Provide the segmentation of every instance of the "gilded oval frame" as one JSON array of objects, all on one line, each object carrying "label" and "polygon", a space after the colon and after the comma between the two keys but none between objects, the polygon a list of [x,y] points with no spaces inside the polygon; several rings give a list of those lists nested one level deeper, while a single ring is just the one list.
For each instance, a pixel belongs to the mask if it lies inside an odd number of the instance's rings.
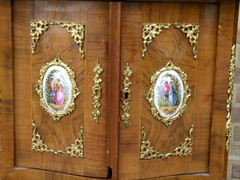
[{"label": "gilded oval frame", "polygon": [[[66,64],[58,57],[57,56],[54,60],[49,63],[45,63],[47,64],[41,67],[39,75],[40,75],[40,78],[36,84],[35,89],[39,95],[40,96],[40,100],[39,103],[43,110],[49,114],[55,121],[59,121],[61,117],[62,117],[71,113],[75,108],[75,100],[77,96],[81,93],[76,84],[75,79],[75,74],[71,68]],[[71,85],[71,97],[67,106],[65,110],[62,112],[61,113],[55,112],[49,108],[47,103],[46,102],[43,94],[44,92],[43,87],[43,83],[46,72],[47,74],[48,69],[52,67],[53,66],[58,66],[64,69],[68,75]]]},{"label": "gilded oval frame", "polygon": [[[152,114],[157,120],[161,121],[167,125],[168,126],[172,124],[174,120],[175,120],[181,116],[183,115],[187,108],[187,103],[186,105],[187,100],[191,95],[191,90],[187,84],[187,75],[181,68],[177,67],[170,61],[164,66],[164,67],[157,71],[151,76],[151,80],[150,82],[151,84],[149,89],[145,96],[150,105]],[[180,107],[174,116],[166,117],[161,116],[159,111],[155,105],[154,102],[154,89],[157,81],[160,75],[163,73],[163,72],[171,70],[172,70],[176,72],[179,76],[183,84],[183,95],[181,104],[178,106]]]}]

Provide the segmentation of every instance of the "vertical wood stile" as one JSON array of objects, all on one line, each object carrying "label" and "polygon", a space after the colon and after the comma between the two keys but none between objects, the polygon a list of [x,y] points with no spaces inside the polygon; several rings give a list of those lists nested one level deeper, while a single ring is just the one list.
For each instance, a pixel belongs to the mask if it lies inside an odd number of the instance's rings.
[{"label": "vertical wood stile", "polygon": [[212,121],[210,157],[210,164],[209,171],[210,177],[218,179],[222,178],[226,176],[227,158],[225,145],[226,141],[223,141],[226,131],[225,127],[226,125],[226,118],[227,112],[222,109],[226,109],[227,103],[226,99],[228,98],[227,89],[228,89],[229,73],[230,72],[225,69],[229,69],[231,54],[231,48],[234,42],[232,37],[237,36],[234,33],[234,23],[235,23],[234,19],[236,18],[235,13],[236,8],[235,7],[237,1],[231,0],[225,0],[220,1],[219,24],[217,43],[216,58],[215,71],[214,90],[213,94],[214,94],[213,104]]},{"label": "vertical wood stile", "polygon": [[5,174],[1,177],[1,173],[8,173],[13,169],[14,165],[14,137],[13,132],[14,134],[13,117],[13,70],[12,47],[12,28],[11,5],[11,1],[0,1],[0,22],[1,26],[0,30],[0,179],[8,176]]},{"label": "vertical wood stile", "polygon": [[121,50],[120,52],[121,44],[121,2],[110,2],[110,7],[109,11],[110,17],[110,25],[109,54],[109,106],[109,110],[108,115],[109,143],[108,145],[109,149],[109,165],[112,169],[112,180],[118,179],[118,164],[119,130],[119,114],[120,108],[119,104],[120,100],[120,79]]}]

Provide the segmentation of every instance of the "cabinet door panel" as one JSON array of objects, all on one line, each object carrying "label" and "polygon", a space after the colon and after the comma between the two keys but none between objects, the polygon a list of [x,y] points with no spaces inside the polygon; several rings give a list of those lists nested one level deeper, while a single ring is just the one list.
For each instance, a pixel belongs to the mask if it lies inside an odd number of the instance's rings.
[{"label": "cabinet door panel", "polygon": [[[122,179],[126,177],[134,179],[146,178],[181,174],[210,173],[209,163],[210,161],[211,145],[212,112],[219,108],[213,105],[215,93],[214,88],[218,82],[214,80],[218,75],[215,68],[217,47],[219,11],[219,5],[216,3],[162,3],[154,2],[152,3],[123,3],[122,10],[122,36],[121,57],[122,61],[121,70],[123,72],[127,63],[133,71],[133,75],[129,80],[133,83],[130,87],[132,92],[130,104],[130,118],[127,128],[122,122],[120,126],[119,174]],[[179,107],[176,102],[172,105],[174,98],[171,92],[173,91],[171,86],[175,87],[176,100],[181,98],[180,92],[187,88],[186,83],[191,90],[191,95],[186,102],[187,109],[173,121],[171,125],[167,125],[159,119],[163,117],[175,118],[174,113],[182,111],[174,109]],[[154,76],[153,74],[165,67],[169,61],[172,63],[187,75],[187,79],[183,89],[177,87],[177,81],[173,74],[169,71],[162,75]],[[200,25],[198,35],[199,35],[197,47],[197,58],[194,58],[194,43],[189,42],[188,36],[197,36],[196,32],[187,35],[178,28],[174,26],[175,23],[184,25],[188,24],[195,25]],[[171,24],[170,28],[166,28],[156,29],[155,33],[152,28],[149,33],[152,39],[148,41],[147,49],[142,59],[141,52],[144,44],[142,37],[144,24],[155,24],[166,25]],[[145,97],[151,86],[157,87],[151,97],[156,103],[152,107]],[[158,119],[152,115],[152,108],[157,109],[156,113],[162,117]],[[163,88],[166,80],[168,89],[165,95]],[[193,26],[190,28],[186,26],[183,31],[193,31]],[[228,72],[228,68],[225,68],[224,72]],[[228,86],[224,86],[225,93]],[[173,85],[168,84],[173,80]],[[223,116],[221,121],[226,120]],[[123,82],[124,76],[121,77]],[[191,153],[187,152],[191,149]],[[226,75],[225,80],[228,79]]]},{"label": "cabinet door panel", "polygon": [[[16,166],[34,168],[92,177],[107,177],[108,170],[107,161],[107,114],[101,110],[107,108],[107,95],[106,91],[107,87],[107,60],[108,30],[108,3],[104,2],[58,1],[60,2],[42,1],[13,1],[14,56],[15,98],[15,123],[16,157]],[[59,121],[55,121],[39,104],[40,97],[35,89],[37,83],[40,78],[40,69],[47,63],[51,63],[57,56],[75,72],[75,77],[76,85],[81,92],[75,99],[75,110],[71,113],[62,117]],[[85,36],[83,42],[83,50],[85,54],[84,60],[79,51],[79,44],[76,44],[74,37],[65,28],[55,24],[49,25],[49,29],[42,32],[36,46],[35,54],[31,53],[30,21],[39,21],[41,20],[53,22],[74,23],[85,25]],[[84,131],[83,138],[83,143],[84,157],[74,157],[67,155],[59,155],[43,152],[31,151],[32,137],[32,119],[37,127],[36,131],[47,146],[56,152],[60,150],[64,151],[68,147],[76,143],[75,141],[79,136],[82,126]],[[97,123],[92,115],[94,109],[93,105],[92,90],[94,83],[95,72],[93,71],[98,61],[104,70],[100,75],[102,92],[99,123]],[[48,87],[47,83],[44,88]]]}]

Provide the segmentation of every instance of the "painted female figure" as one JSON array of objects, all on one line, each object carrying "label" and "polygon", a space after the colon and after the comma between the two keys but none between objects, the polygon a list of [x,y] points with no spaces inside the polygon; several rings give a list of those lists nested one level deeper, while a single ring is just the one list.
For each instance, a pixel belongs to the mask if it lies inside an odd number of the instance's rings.
[{"label": "painted female figure", "polygon": [[169,94],[170,88],[168,84],[168,81],[166,81],[165,80],[164,85],[162,89],[162,92],[161,92],[163,95],[165,103],[168,104]]},{"label": "painted female figure", "polygon": [[62,105],[64,101],[64,93],[63,84],[59,81],[61,81],[58,77],[56,85],[56,90],[54,99],[54,103],[57,105]]},{"label": "painted female figure", "polygon": [[173,81],[170,81],[169,86],[170,86],[169,99],[169,105],[172,107],[176,105],[177,103],[178,98],[177,95],[176,91],[174,87]]},{"label": "painted female figure", "polygon": [[162,92],[164,96],[168,99],[168,95],[169,95],[170,88],[168,84],[168,81],[166,81],[165,80],[164,85],[162,89]]}]

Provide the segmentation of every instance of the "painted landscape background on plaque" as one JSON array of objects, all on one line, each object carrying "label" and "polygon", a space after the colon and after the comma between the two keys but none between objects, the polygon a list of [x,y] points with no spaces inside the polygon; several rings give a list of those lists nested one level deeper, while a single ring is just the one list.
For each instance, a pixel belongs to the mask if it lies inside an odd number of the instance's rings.
[{"label": "painted landscape background on plaque", "polygon": [[72,97],[72,84],[69,76],[66,70],[61,66],[53,65],[48,68],[44,76],[42,84],[43,89],[42,90],[44,100],[49,110],[54,113],[60,114],[65,112],[69,105]]},{"label": "painted landscape background on plaque", "polygon": [[182,81],[179,75],[176,71],[172,70],[168,70],[161,72],[158,78],[154,87],[154,104],[158,111],[161,117],[168,118],[170,118],[176,115],[180,109],[183,102],[184,94],[184,86]]}]

